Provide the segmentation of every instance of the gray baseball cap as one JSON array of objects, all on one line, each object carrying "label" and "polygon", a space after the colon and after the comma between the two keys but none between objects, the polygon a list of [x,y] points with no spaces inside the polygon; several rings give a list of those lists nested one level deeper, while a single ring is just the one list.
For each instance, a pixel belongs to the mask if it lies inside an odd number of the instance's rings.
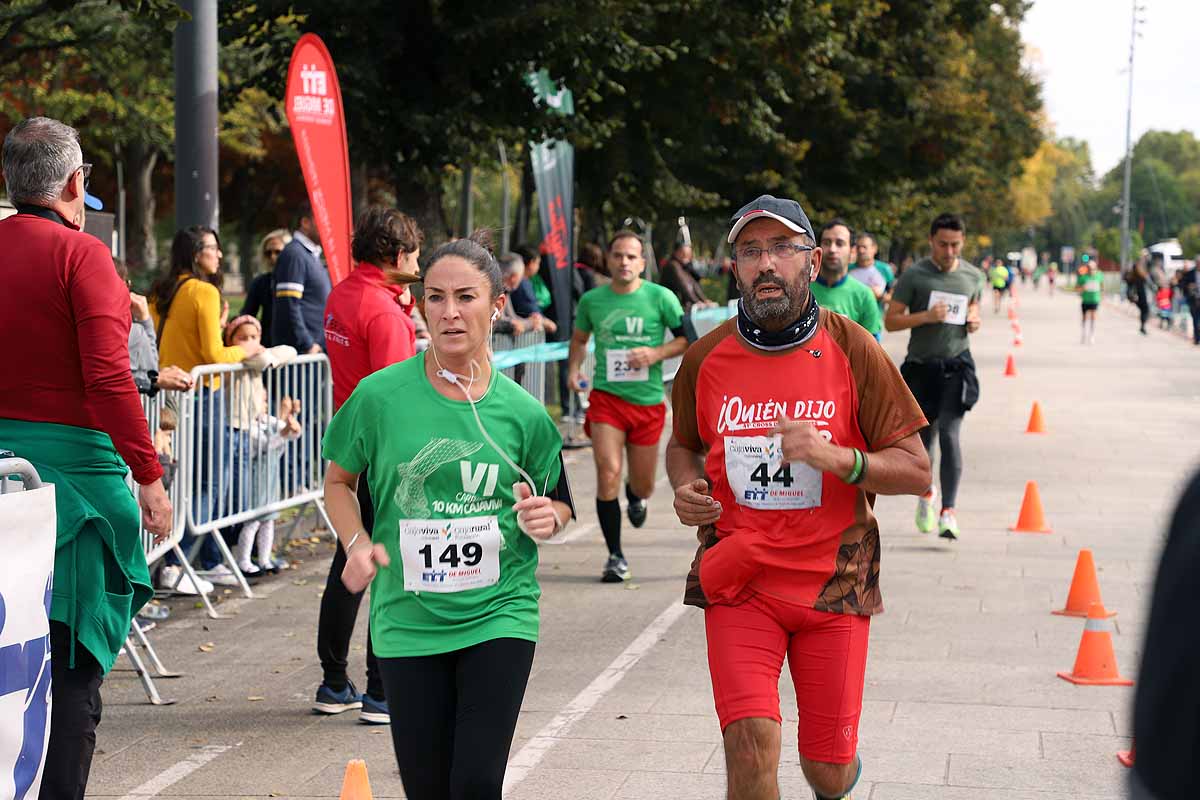
[{"label": "gray baseball cap", "polygon": [[748,224],[756,219],[766,217],[777,220],[793,231],[805,234],[815,241],[816,238],[810,221],[799,203],[793,200],[777,198],[771,195],[761,195],[737,211],[731,219],[732,227],[726,241],[732,244],[741,230]]}]

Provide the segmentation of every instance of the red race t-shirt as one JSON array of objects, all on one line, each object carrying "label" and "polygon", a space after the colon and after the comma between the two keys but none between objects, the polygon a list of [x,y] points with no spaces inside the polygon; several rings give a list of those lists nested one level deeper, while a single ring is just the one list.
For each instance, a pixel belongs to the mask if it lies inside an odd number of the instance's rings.
[{"label": "red race t-shirt", "polygon": [[351,273],[331,291],[326,303],[324,319],[324,335],[332,372],[334,410],[340,408],[363,378],[383,368],[415,355],[415,324],[410,316],[411,306],[405,307],[398,304],[403,288],[387,284],[382,270],[372,264],[359,263]]},{"label": "red race t-shirt", "polygon": [[687,352],[673,387],[674,437],[679,444],[705,456],[705,472],[723,512],[714,528],[700,531],[702,544],[690,576],[687,603],[734,602],[748,590],[819,610],[867,615],[881,611],[879,533],[872,509],[875,496],[833,474],[818,472],[804,463],[783,461],[780,440],[771,431],[782,417],[811,421],[829,442],[870,452],[885,449],[928,424],[894,364],[870,334],[848,318],[822,309],[817,332],[804,344],[784,351],[766,352],[750,346],[737,333],[734,319],[695,343]]}]

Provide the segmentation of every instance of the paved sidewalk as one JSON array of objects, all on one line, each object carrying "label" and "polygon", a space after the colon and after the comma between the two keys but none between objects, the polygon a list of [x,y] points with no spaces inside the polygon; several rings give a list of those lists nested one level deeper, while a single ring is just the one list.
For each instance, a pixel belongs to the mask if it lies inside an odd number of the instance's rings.
[{"label": "paved sidewalk", "polygon": [[[1048,613],[1063,604],[1079,547],[1094,549],[1105,605],[1118,612],[1114,641],[1121,672],[1136,678],[1143,621],[1163,530],[1177,494],[1200,454],[1192,431],[1200,429],[1200,352],[1172,335],[1139,336],[1127,317],[1102,308],[1094,347],[1078,344],[1078,300],[1025,292],[1020,299],[1024,346],[1013,349],[1008,319],[985,308],[984,326],[973,346],[982,381],[982,400],[963,425],[967,469],[959,500],[963,539],[953,544],[914,533],[912,498],[881,498],[877,505],[884,545],[882,584],[887,612],[874,620],[862,729],[863,779],[854,796],[860,800],[1111,800],[1123,796],[1123,771],[1113,755],[1129,743],[1131,689],[1071,686],[1054,675],[1073,666],[1083,622]],[[625,587],[598,583],[604,552],[594,519],[590,450],[568,454],[581,519],[571,542],[543,549],[543,632],[510,763],[511,798],[722,798],[723,761],[707,672],[701,613],[677,605],[695,540],[673,520],[666,481],[661,481],[646,528],[624,534],[635,580]],[[210,622],[189,609],[155,632],[166,662],[189,676],[159,685],[180,704],[162,708],[147,706],[133,673],[117,671],[105,683],[105,713],[89,797],[336,797],[347,758],[367,758],[375,797],[403,797],[386,730],[359,725],[348,715],[324,719],[308,713],[320,673],[314,655],[317,599],[328,560],[314,557],[293,575],[262,588],[264,599],[226,603],[235,618]],[[808,798],[794,749],[796,713],[786,672],[782,684],[786,733],[781,778],[784,798]],[[1037,480],[1053,534],[1010,534],[1026,480]],[[1050,435],[1026,436],[1023,431],[1033,400],[1042,403]],[[887,336],[888,351],[899,358],[908,335]],[[1001,377],[1007,353],[1016,354],[1018,377]],[[352,662],[361,676],[361,628]]]}]

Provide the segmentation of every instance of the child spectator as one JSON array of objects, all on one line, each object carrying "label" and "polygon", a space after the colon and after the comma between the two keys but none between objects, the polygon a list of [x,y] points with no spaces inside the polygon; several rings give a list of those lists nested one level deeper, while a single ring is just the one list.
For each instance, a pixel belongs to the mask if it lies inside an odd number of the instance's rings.
[{"label": "child spectator", "polygon": [[1172,326],[1173,300],[1173,287],[1169,284],[1164,282],[1158,289],[1156,293],[1156,302],[1160,325],[1160,329],[1169,330]]},{"label": "child spectator", "polygon": [[[285,396],[281,398],[277,416],[269,415],[267,393],[262,374],[263,370],[290,362],[297,357],[296,349],[288,345],[279,345],[267,349],[243,362],[246,369],[234,379],[230,394],[230,426],[233,432],[234,470],[233,483],[234,507],[250,509],[263,507],[280,500],[280,459],[287,442],[298,438],[303,432],[298,420],[299,402]],[[242,573],[253,576],[264,570],[274,572],[286,567],[286,562],[276,562],[273,557],[275,513],[267,513],[242,525],[238,538],[236,556]],[[250,346],[251,351],[261,341],[262,327],[257,319],[243,314],[228,324],[224,332],[225,346]],[[238,506],[243,489],[248,492],[244,506]],[[251,559],[251,551],[256,545],[258,566]]]}]

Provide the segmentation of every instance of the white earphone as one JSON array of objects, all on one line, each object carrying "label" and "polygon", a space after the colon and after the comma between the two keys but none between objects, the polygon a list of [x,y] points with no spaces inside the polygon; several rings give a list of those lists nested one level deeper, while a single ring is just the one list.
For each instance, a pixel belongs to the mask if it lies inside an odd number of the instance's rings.
[{"label": "white earphone", "polygon": [[497,320],[501,313],[499,309],[495,309],[491,317],[491,321],[493,322]]}]

